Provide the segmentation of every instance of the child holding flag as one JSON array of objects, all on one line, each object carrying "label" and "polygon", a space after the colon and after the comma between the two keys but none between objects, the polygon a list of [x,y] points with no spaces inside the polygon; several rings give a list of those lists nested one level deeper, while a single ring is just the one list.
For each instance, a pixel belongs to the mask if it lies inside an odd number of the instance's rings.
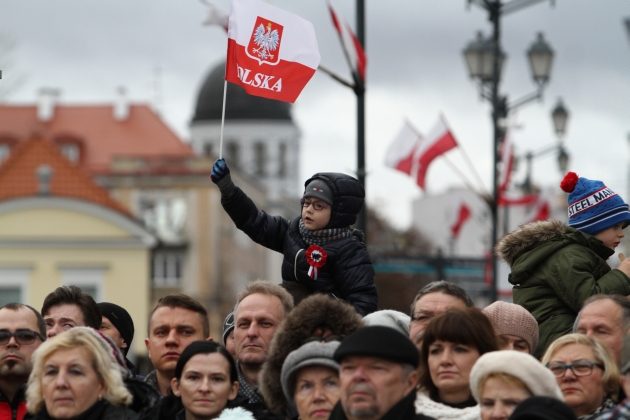
[{"label": "child holding flag", "polygon": [[341,173],[317,173],[305,182],[305,189],[301,202],[301,215],[290,221],[278,216],[272,216],[257,208],[251,199],[232,182],[229,169],[224,159],[218,159],[213,166],[210,179],[220,188],[222,205],[237,227],[257,243],[283,254],[282,272],[283,286],[293,295],[296,304],[307,295],[314,293],[323,293],[348,301],[362,316],[377,310],[377,294],[373,278],[374,272],[363,238],[362,232],[352,227],[364,201],[364,189],[357,179]]},{"label": "child holding flag", "polygon": [[562,181],[561,188],[568,193],[568,226],[558,221],[544,221],[527,224],[505,236],[497,245],[497,252],[511,267],[509,281],[513,286],[513,301],[531,312],[539,323],[540,339],[535,355],[540,357],[555,338],[570,332],[584,301],[594,294],[611,294],[630,295],[630,259],[626,259],[620,253],[620,263],[616,269],[611,269],[606,262],[624,237],[623,229],[630,224],[630,212],[628,204],[600,181],[579,177],[573,172],[569,172]]}]

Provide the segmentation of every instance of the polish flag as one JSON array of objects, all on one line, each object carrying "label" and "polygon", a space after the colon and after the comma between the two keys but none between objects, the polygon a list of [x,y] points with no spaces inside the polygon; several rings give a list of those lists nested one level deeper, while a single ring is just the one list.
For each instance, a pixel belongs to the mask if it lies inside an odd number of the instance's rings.
[{"label": "polish flag", "polygon": [[225,79],[229,82],[242,86],[248,94],[288,102],[294,102],[302,90],[314,74],[319,64],[320,58],[317,41],[313,25],[308,21],[298,16],[258,0],[233,0],[228,27],[228,42]]},{"label": "polish flag", "polygon": [[503,192],[507,191],[510,185],[512,172],[514,167],[514,147],[511,141],[510,137],[506,131],[502,144],[500,157],[501,155],[500,178],[499,191]]},{"label": "polish flag", "polygon": [[436,124],[433,128],[425,141],[421,142],[417,151],[417,157],[418,169],[416,175],[416,183],[423,189],[425,189],[426,174],[430,163],[437,157],[458,146],[457,141],[441,115]]},{"label": "polish flag", "polygon": [[461,203],[459,209],[457,219],[451,227],[451,235],[453,238],[457,238],[462,228],[466,221],[470,218],[471,214],[470,208],[464,203]]},{"label": "polish flag", "polygon": [[415,153],[421,140],[420,134],[414,129],[409,121],[405,120],[401,129],[396,137],[387,150],[385,157],[385,165],[389,167],[400,171],[412,177],[415,169],[414,161]]},{"label": "polish flag", "polygon": [[365,81],[365,76],[367,59],[363,47],[349,25],[345,20],[339,18],[339,16],[335,11],[330,2],[328,2],[328,6],[333,24],[338,34],[345,54],[353,73],[357,76],[360,81]]},{"label": "polish flag", "polygon": [[532,205],[538,202],[539,198],[538,194],[532,194],[518,195],[510,194],[507,192],[502,192],[499,196],[498,205],[501,206],[527,205]]}]

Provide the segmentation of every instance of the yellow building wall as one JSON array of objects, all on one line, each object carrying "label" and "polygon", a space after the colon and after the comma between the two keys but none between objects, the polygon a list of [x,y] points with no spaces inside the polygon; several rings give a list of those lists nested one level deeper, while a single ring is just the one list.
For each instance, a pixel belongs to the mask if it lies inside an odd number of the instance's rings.
[{"label": "yellow building wall", "polygon": [[[60,209],[33,209],[10,213],[0,214],[0,241],[45,239],[44,245],[36,244],[20,247],[0,248],[0,268],[28,267],[31,274],[25,289],[25,302],[39,310],[46,295],[62,284],[61,268],[99,268],[103,270],[103,281],[101,287],[101,300],[118,304],[128,310],[135,324],[135,332],[132,348],[137,355],[146,353],[143,341],[146,335],[147,318],[149,310],[150,250],[145,247],[123,248],[106,245],[110,239],[118,241],[132,238],[131,234],[112,222],[84,213]],[[81,246],[69,247],[75,241],[81,241]]]}]

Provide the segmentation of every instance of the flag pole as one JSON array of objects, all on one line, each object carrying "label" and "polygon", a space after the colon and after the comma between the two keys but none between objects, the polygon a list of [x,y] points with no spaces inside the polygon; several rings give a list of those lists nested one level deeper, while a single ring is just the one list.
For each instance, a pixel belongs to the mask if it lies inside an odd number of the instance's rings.
[{"label": "flag pole", "polygon": [[226,102],[227,80],[225,80],[224,83],[223,95],[222,106],[222,113],[220,129],[219,153],[219,159],[223,158],[223,142],[224,132],[225,116]]}]

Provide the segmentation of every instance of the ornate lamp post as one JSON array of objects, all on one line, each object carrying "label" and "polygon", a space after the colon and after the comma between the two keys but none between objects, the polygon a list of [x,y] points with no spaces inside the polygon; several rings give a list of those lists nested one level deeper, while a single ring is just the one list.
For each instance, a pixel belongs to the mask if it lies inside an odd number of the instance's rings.
[{"label": "ornate lamp post", "polygon": [[538,34],[536,39],[527,52],[533,79],[537,87],[536,91],[509,104],[506,95],[500,94],[499,90],[501,79],[502,67],[506,57],[500,46],[501,15],[519,10],[536,2],[529,0],[513,0],[506,3],[501,0],[494,0],[478,1],[468,0],[487,11],[492,25],[492,35],[485,39],[481,33],[477,33],[477,38],[467,45],[463,52],[470,76],[478,81],[481,97],[489,101],[492,109],[491,116],[493,128],[493,139],[492,154],[493,158],[492,179],[492,194],[488,201],[490,206],[492,221],[491,248],[490,253],[492,270],[491,301],[497,300],[497,265],[494,250],[497,241],[498,223],[498,214],[499,146],[505,134],[505,120],[510,111],[535,99],[541,99],[542,91],[548,81],[553,60],[553,51],[545,41],[542,32]]}]

